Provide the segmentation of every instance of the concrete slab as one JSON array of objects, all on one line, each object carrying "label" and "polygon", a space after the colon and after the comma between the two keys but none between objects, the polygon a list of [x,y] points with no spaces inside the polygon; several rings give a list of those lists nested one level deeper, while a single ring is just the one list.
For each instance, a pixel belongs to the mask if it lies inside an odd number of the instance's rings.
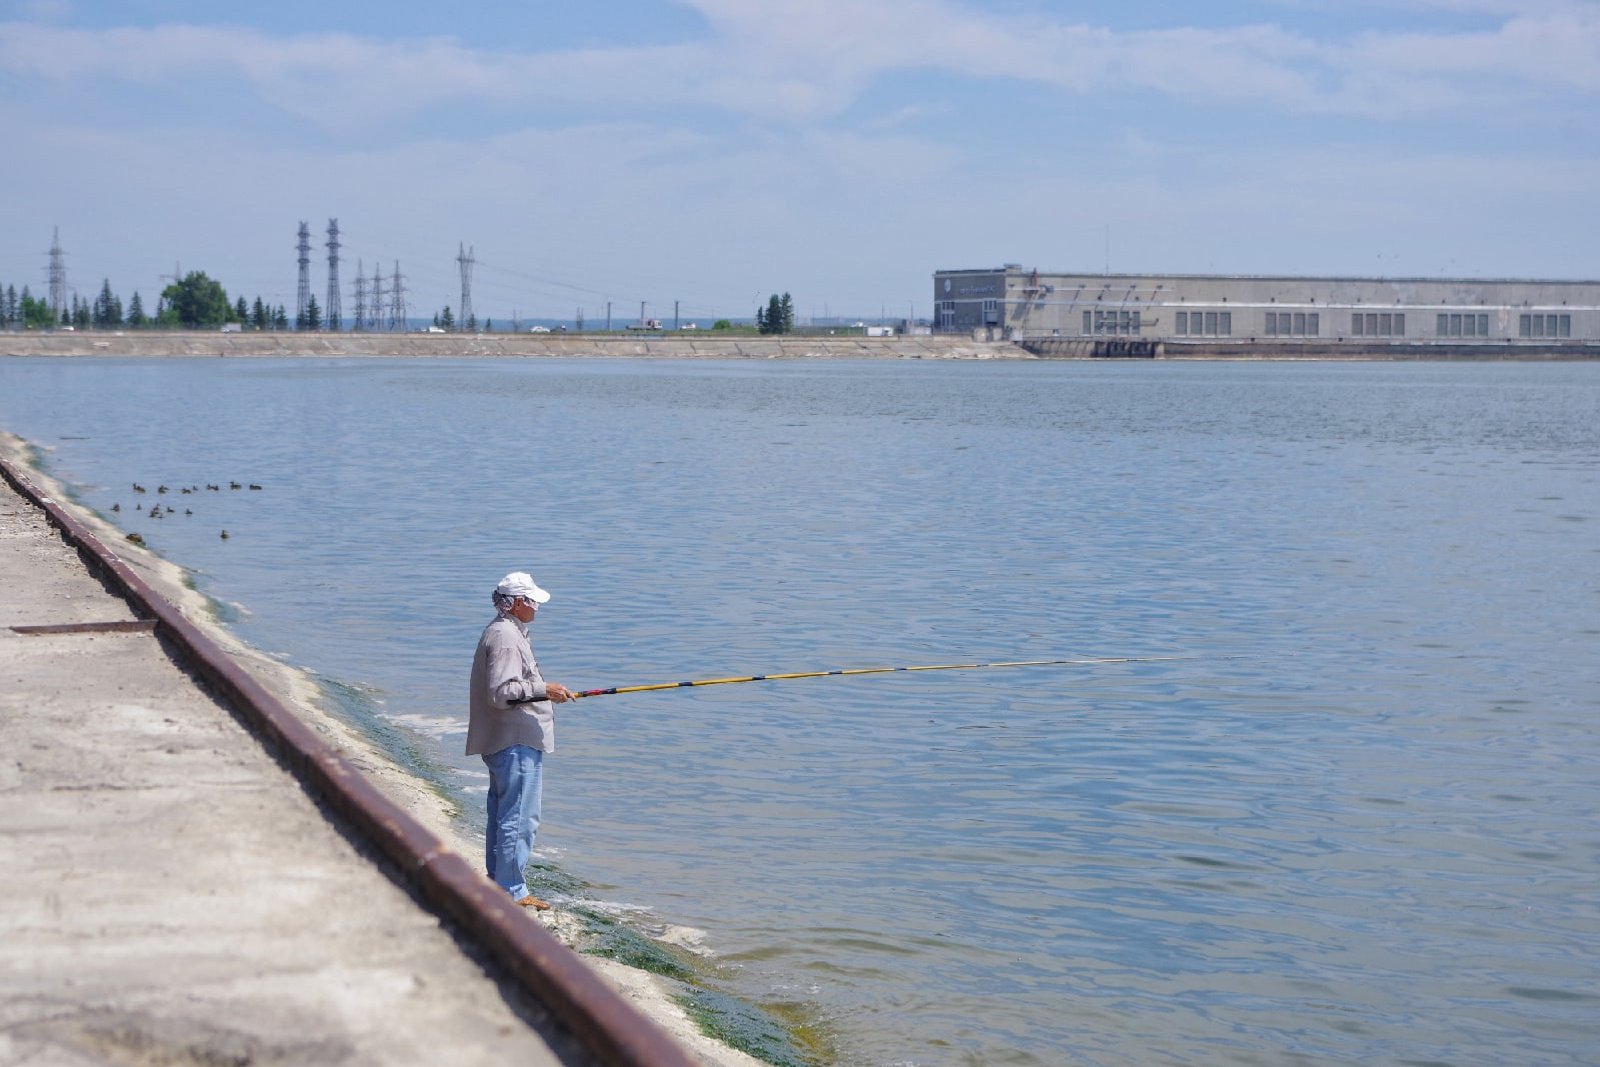
[{"label": "concrete slab", "polygon": [[379,1063],[582,1065],[591,1057],[516,985],[499,979],[458,939],[385,873],[359,842],[349,841],[234,717],[173,663],[153,633],[19,634],[9,627],[132,619],[127,603],[104,589],[34,507],[0,481],[0,857],[0,1063],[56,1064]]}]

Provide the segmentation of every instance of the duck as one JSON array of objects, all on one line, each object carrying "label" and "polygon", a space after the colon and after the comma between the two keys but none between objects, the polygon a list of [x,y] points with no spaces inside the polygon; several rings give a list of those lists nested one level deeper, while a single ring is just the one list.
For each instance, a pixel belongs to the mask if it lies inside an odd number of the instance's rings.
[{"label": "duck", "polygon": [[141,493],[145,493],[147,490],[142,486],[137,483],[133,483],[132,487],[134,492]]},{"label": "duck", "polygon": [[120,503],[114,503],[111,509],[114,512],[120,512]]},{"label": "duck", "polygon": [[159,485],[157,490],[158,494],[165,494],[169,492],[169,488],[163,484],[164,485]]},{"label": "duck", "polygon": [[262,486],[258,484],[251,483],[248,488],[251,490],[261,490]]},{"label": "duck", "polygon": [[223,540],[227,540],[229,537],[229,532],[225,529],[221,531],[220,538]]},{"label": "duck", "polygon": [[230,489],[235,490],[241,489],[242,487],[239,483],[230,481]]},{"label": "duck", "polygon": [[220,487],[217,485],[208,483],[206,486],[206,489],[212,491],[220,491]]}]

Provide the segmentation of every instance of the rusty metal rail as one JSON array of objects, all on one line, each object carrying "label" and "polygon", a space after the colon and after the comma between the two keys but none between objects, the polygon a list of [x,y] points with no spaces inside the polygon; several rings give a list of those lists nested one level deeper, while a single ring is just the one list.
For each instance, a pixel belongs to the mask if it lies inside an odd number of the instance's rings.
[{"label": "rusty metal rail", "polygon": [[236,709],[303,785],[343,819],[361,837],[399,867],[437,913],[455,922],[572,1032],[590,1053],[609,1067],[693,1067],[694,1061],[669,1037],[604,983],[584,962],[457,853],[382,794],[358,770],[149,585],[81,523],[11,464],[0,458],[0,473],[19,493],[39,507],[91,568],[99,572],[166,643],[177,659]]}]

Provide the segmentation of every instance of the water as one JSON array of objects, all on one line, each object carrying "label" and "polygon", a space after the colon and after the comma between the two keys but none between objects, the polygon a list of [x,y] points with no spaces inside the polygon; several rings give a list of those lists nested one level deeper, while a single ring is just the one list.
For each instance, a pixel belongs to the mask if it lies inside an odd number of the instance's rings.
[{"label": "water", "polygon": [[[1594,714],[1600,699],[1600,365],[234,360],[0,360],[0,425],[50,448],[47,466],[93,505],[191,569],[248,641],[345,686],[477,807],[482,765],[461,758],[467,665],[500,574],[525,568],[555,594],[532,631],[548,677],[581,688],[784,671],[1077,656],[1190,657],[1095,667],[933,672],[726,686],[596,698],[562,710],[539,845],[607,905],[648,927],[700,932],[731,990],[762,1003],[799,1005],[823,1020],[848,1065],[1600,1063],[1600,851]],[[163,482],[175,516],[145,516]]]}]

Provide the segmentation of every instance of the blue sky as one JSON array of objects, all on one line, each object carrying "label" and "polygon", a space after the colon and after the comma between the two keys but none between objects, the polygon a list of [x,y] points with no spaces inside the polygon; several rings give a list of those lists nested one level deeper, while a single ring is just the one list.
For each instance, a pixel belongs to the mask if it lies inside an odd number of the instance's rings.
[{"label": "blue sky", "polygon": [[311,222],[318,300],[326,287],[324,228],[338,217],[347,277],[400,263],[417,314],[459,305],[458,245],[475,249],[474,304],[480,317],[603,317],[608,300],[619,323],[638,315],[744,316],[771,291],[791,291],[800,315],[930,315],[933,270],[1016,263],[1053,270],[1596,278],[1600,210],[1600,3],[1569,0],[1273,0],[1183,5],[1132,0],[1116,5],[1013,0],[617,0],[601,5],[280,0],[250,7],[185,0],[0,0],[0,283],[43,289],[52,226],[59,226],[71,283],[87,298],[108,278],[117,292],[151,299],[174,268],[205,270],[235,294],[294,306],[296,225]]}]

